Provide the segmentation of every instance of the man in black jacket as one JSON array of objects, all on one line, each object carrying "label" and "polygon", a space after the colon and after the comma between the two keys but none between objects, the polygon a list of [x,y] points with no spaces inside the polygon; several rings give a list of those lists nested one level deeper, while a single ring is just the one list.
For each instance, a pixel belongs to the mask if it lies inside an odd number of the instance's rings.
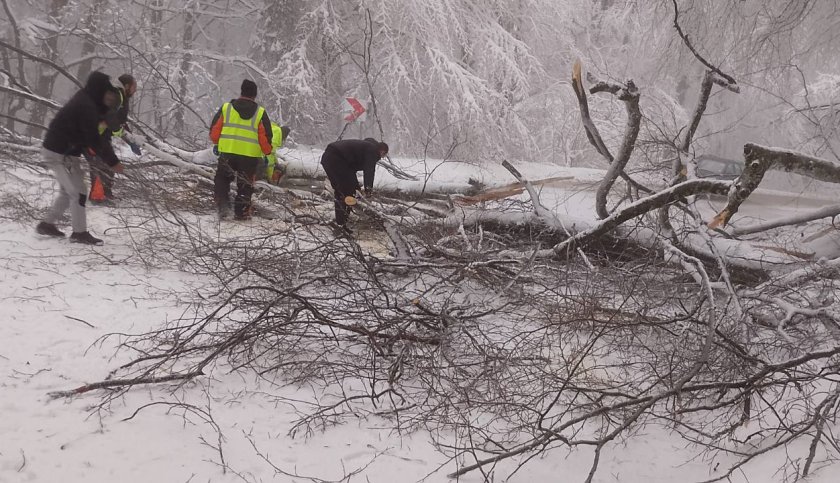
[{"label": "man in black jacket", "polygon": [[103,241],[91,235],[87,228],[85,208],[87,193],[80,158],[83,151],[92,156],[98,156],[117,173],[122,173],[122,165],[112,149],[110,142],[100,135],[100,126],[109,110],[116,107],[113,89],[108,76],[97,71],[90,74],[83,89],[77,92],[58,112],[49,125],[41,150],[42,160],[53,172],[59,185],[59,191],[52,206],[43,220],[35,227],[38,234],[63,238],[64,233],[57,228],[55,224],[70,206],[72,227],[71,242],[100,245]]},{"label": "man in black jacket", "polygon": [[329,144],[321,158],[321,164],[333,188],[335,196],[335,224],[346,230],[346,224],[350,209],[346,202],[346,197],[352,196],[361,188],[356,173],[362,170],[364,174],[364,191],[367,196],[371,195],[375,174],[375,169],[378,161],[388,153],[389,147],[385,142],[379,142],[372,138],[367,138],[363,140],[355,139],[340,140]]}]

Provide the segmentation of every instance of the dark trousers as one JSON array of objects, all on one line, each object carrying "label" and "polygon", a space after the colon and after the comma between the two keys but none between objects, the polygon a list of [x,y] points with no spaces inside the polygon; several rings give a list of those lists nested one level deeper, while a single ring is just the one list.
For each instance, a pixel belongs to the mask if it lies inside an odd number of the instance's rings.
[{"label": "dark trousers", "polygon": [[93,192],[96,178],[98,177],[102,185],[106,199],[112,198],[113,194],[112,190],[114,181],[115,173],[102,159],[97,156],[92,158],[86,158],[88,161],[90,169],[90,179],[91,195]]},{"label": "dark trousers", "polygon": [[220,155],[214,180],[214,198],[219,210],[225,209],[230,205],[229,195],[230,185],[235,179],[237,188],[234,203],[234,215],[239,216],[249,216],[252,210],[251,201],[254,190],[255,177],[260,158],[255,158],[226,154]]},{"label": "dark trousers", "polygon": [[355,172],[347,168],[347,162],[341,157],[339,153],[328,148],[322,156],[321,160],[321,164],[330,183],[334,191],[335,197],[335,223],[341,226],[346,224],[351,208],[345,202],[345,197],[354,195],[359,186]]},{"label": "dark trousers", "polygon": [[256,171],[256,180],[260,180],[267,181],[266,175],[267,169],[267,159],[264,157],[259,159]]}]

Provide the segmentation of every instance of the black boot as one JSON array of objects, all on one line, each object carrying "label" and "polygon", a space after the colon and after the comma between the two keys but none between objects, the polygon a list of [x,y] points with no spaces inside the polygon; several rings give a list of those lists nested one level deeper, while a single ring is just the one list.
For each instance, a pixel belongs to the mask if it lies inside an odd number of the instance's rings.
[{"label": "black boot", "polygon": [[66,235],[57,228],[54,224],[41,221],[36,228],[36,233],[43,235],[55,237],[63,237]]},{"label": "black boot", "polygon": [[230,220],[233,216],[233,211],[229,205],[221,205],[217,207],[218,216],[219,220]]},{"label": "black boot", "polygon": [[91,204],[96,206],[115,207],[117,206],[117,204],[112,197],[107,197],[104,199],[98,200],[90,199],[88,200]]},{"label": "black boot", "polygon": [[104,243],[102,239],[97,238],[92,235],[87,231],[83,232],[73,232],[70,237],[70,241],[75,243],[79,243],[91,245],[101,245]]},{"label": "black boot", "polygon": [[344,224],[340,225],[335,222],[330,222],[329,225],[335,237],[349,237],[353,235],[353,231]]}]

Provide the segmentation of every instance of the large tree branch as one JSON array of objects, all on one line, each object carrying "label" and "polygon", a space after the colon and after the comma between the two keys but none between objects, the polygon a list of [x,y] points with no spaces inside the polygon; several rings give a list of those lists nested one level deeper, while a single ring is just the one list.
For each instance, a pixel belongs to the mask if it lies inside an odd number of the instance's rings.
[{"label": "large tree branch", "polygon": [[53,100],[46,98],[27,92],[0,84],[0,92],[6,92],[13,95],[24,98],[29,100],[54,109],[60,108],[61,106]]},{"label": "large tree branch", "polygon": [[[712,70],[707,70],[705,75],[701,84],[699,97],[688,126],[679,147],[679,153],[688,153],[692,142],[708,104],[713,85],[716,84],[735,93],[739,93],[740,89],[737,85],[733,84],[722,78]],[[686,174],[683,170],[682,164],[678,158],[674,166],[675,183],[684,180]]]},{"label": "large tree branch", "polygon": [[47,126],[29,121],[24,120],[17,117],[0,113],[0,117],[13,120],[20,123],[30,126],[42,129],[43,130],[47,130]]},{"label": "large tree branch", "polygon": [[[541,202],[538,194],[532,183],[528,180],[511,164],[505,159],[502,164],[527,190],[531,198],[536,215],[548,226],[554,229],[562,229],[566,236],[573,236],[561,219],[559,219],[555,213],[547,209]],[[582,249],[578,248],[578,252],[586,263],[591,270],[594,266],[588,259]],[[533,252],[536,255],[538,251]]]},{"label": "large tree branch", "polygon": [[[599,132],[590,115],[587,96],[582,81],[582,67],[579,60],[574,63],[573,67],[572,86],[579,103],[582,121],[587,138],[599,154],[600,154],[612,165],[615,159],[606,146]],[[640,191],[647,193],[653,193],[653,191],[634,180],[622,170],[619,175],[629,184]]]},{"label": "large tree branch", "polygon": [[679,148],[682,153],[687,153],[706,108],[709,100],[713,84],[712,79],[714,73],[710,70],[706,72],[701,83],[700,94],[687,129]]},{"label": "large tree branch", "polygon": [[16,47],[1,40],[0,41],[0,46],[7,48],[34,61],[50,66],[67,78],[80,88],[84,85],[73,75],[56,63],[50,60],[30,53]]},{"label": "large tree branch", "polygon": [[612,93],[625,103],[628,117],[623,140],[618,153],[608,169],[596,192],[596,211],[599,217],[603,219],[609,217],[609,212],[607,208],[607,197],[613,185],[629,161],[640,129],[641,119],[641,114],[639,106],[639,91],[631,80],[627,80],[626,86],[622,86],[600,82],[591,88],[590,93],[606,91]]},{"label": "large tree branch", "polygon": [[[739,91],[738,87],[724,80],[712,70],[707,70],[701,83],[698,100],[682,141],[679,147],[672,165],[672,177],[671,186],[681,182],[688,178],[695,178],[696,166],[692,158],[685,166],[682,161],[681,154],[688,152],[697,130],[707,107],[713,85],[718,84],[735,92]],[[677,243],[676,235],[670,220],[670,205],[665,205],[658,211],[658,220],[661,227],[670,236],[672,243]]]},{"label": "large tree branch", "polygon": [[70,397],[82,394],[93,390],[104,389],[123,388],[138,385],[142,385],[159,384],[165,382],[186,381],[204,375],[201,369],[199,370],[156,377],[140,377],[129,379],[111,379],[83,385],[70,390],[49,392],[48,396],[53,399]]},{"label": "large tree branch", "polygon": [[724,73],[718,68],[711,64],[697,52],[689,40],[687,35],[683,32],[679,23],[679,9],[676,0],[672,0],[674,8],[674,26],[684,43],[696,58],[707,67],[725,79],[731,84],[737,84],[734,78]]},{"label": "large tree branch", "polygon": [[582,81],[582,67],[579,60],[574,63],[573,67],[572,86],[578,100],[585,132],[589,141],[601,155],[611,163],[613,162],[614,158],[604,143],[602,138],[590,115],[587,96]]},{"label": "large tree branch", "polygon": [[579,245],[584,245],[589,241],[611,231],[623,223],[629,220],[645,214],[667,204],[678,201],[687,196],[705,193],[726,194],[730,189],[729,181],[711,180],[689,180],[632,203],[619,211],[615,212],[591,229],[583,231],[554,246],[552,250],[557,254],[563,256],[569,250]]},{"label": "large tree branch", "polygon": [[744,146],[745,170],[729,190],[727,206],[708,224],[712,228],[726,224],[737,211],[741,205],[759,185],[767,170],[783,170],[821,181],[833,183],[840,183],[840,167],[828,161],[803,154],[777,148],[771,148],[749,143]]},{"label": "large tree branch", "polygon": [[733,227],[730,233],[734,236],[739,236],[748,235],[784,226],[788,226],[824,218],[837,216],[840,212],[840,204],[835,204],[804,213],[783,217],[770,221],[742,227]]},{"label": "large tree branch", "polygon": [[[3,0],[3,6],[11,26],[11,31],[13,35],[16,49],[20,49],[21,48],[19,27],[12,11],[8,4],[7,0]],[[23,54],[18,50],[18,76],[19,74],[23,86],[29,87],[26,79],[23,58]]]}]

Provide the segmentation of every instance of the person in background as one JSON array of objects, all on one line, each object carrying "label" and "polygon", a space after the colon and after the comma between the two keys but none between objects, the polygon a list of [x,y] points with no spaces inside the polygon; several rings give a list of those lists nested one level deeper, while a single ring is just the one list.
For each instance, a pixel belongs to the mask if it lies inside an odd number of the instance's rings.
[{"label": "person in background", "polygon": [[271,122],[272,130],[272,152],[267,155],[267,164],[265,172],[265,179],[271,183],[277,185],[285,172],[285,165],[278,164],[277,151],[283,144],[287,138],[291,129],[287,126],[280,126]]},{"label": "person in background", "polygon": [[[123,86],[112,89],[117,101],[117,108],[109,111],[106,116],[106,126],[101,128],[102,134],[110,144],[112,137],[121,137],[127,144],[138,157],[141,153],[140,147],[124,136],[128,128],[127,123],[130,110],[129,101],[136,91],[137,87],[136,79],[130,74],[123,74],[118,79]],[[90,175],[90,187],[89,200],[95,204],[111,204],[115,198],[113,192],[114,173],[107,164],[97,157],[89,157]]]},{"label": "person in background", "polygon": [[257,86],[253,81],[246,79],[242,81],[240,98],[224,103],[215,115],[211,123],[210,138],[214,145],[214,151],[219,156],[214,182],[214,195],[220,219],[230,218],[230,202],[229,197],[230,183],[236,180],[237,191],[234,203],[234,218],[238,220],[250,219],[252,212],[252,197],[258,169],[264,157],[272,152],[272,131],[270,119],[264,108],[256,103]]},{"label": "person in background", "polygon": [[119,126],[117,130],[112,130],[112,135],[121,138],[130,148],[135,155],[141,156],[142,152],[140,146],[126,136],[125,132],[131,132],[128,126],[128,117],[130,113],[130,100],[137,91],[137,84],[136,80],[131,74],[125,73],[118,77],[118,79],[122,85],[122,88],[117,88],[118,93],[121,94],[121,106],[116,113],[116,120],[115,124]]},{"label": "person in background", "polygon": [[346,225],[350,209],[345,198],[354,196],[357,190],[361,189],[357,176],[357,171],[363,171],[363,183],[365,196],[371,196],[375,175],[375,169],[378,161],[388,153],[389,149],[387,144],[371,138],[367,138],[363,140],[355,139],[340,140],[331,143],[327,146],[321,158],[321,164],[335,193],[335,227],[345,231],[350,232]]},{"label": "person in background", "polygon": [[88,230],[86,219],[87,188],[84,182],[80,156],[84,152],[92,156],[99,156],[114,172],[123,173],[122,165],[113,150],[109,141],[101,135],[100,128],[104,126],[107,112],[117,107],[113,89],[108,76],[96,70],[90,74],[84,87],[75,94],[58,112],[50,123],[42,145],[41,155],[44,162],[53,172],[60,188],[51,207],[36,229],[37,234],[55,237],[65,237],[55,224],[70,207],[72,231],[69,241],[100,246],[104,241],[93,236]]}]

